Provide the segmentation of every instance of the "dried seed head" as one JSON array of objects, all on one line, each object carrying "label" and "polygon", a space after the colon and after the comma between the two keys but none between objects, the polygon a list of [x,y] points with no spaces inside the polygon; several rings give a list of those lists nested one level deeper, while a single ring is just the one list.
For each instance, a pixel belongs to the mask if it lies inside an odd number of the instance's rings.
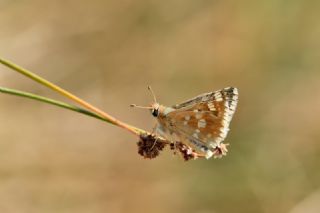
[{"label": "dried seed head", "polygon": [[180,153],[181,153],[183,158],[184,158],[185,161],[187,161],[191,159],[198,159],[196,158],[200,157],[198,153],[194,152],[196,151],[194,150],[190,147],[180,142],[176,142],[175,146]]},{"label": "dried seed head", "polygon": [[[169,145],[171,150],[174,150],[174,154],[176,154],[176,152],[180,152],[184,160],[187,161],[192,160],[190,159],[205,158],[206,156],[207,155],[197,153],[194,149],[187,145],[183,143],[178,141],[176,142],[170,142],[162,138],[157,137],[156,135],[150,134],[141,134],[140,139],[137,144],[138,146],[138,153],[145,158],[151,159],[156,158],[165,147],[167,145]],[[226,154],[228,150],[227,149],[227,144],[220,143],[218,147],[217,145],[212,151],[214,158],[220,158]]]},{"label": "dried seed head", "polygon": [[153,159],[153,158],[157,157],[164,148],[168,143],[168,142],[159,138],[154,135],[150,134],[141,134],[140,137],[140,139],[137,144],[138,146],[138,153],[145,158]]}]

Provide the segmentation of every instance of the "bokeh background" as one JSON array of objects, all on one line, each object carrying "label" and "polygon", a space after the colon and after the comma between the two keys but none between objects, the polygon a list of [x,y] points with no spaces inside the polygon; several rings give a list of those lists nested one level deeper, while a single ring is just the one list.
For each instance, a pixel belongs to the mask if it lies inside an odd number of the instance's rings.
[{"label": "bokeh background", "polygon": [[[222,212],[286,212],[295,213],[320,211],[320,70],[320,6],[319,1],[222,1],[196,0],[150,1],[136,0],[82,1],[0,0],[0,55],[56,83],[124,121],[150,131],[156,122],[146,110],[128,108],[130,103],[146,105],[152,100],[146,88],[151,84],[160,102],[166,105],[172,105],[199,94],[229,86],[239,87],[240,100],[226,143],[230,143],[229,154],[222,159],[199,160],[187,162],[167,151],[154,160],[145,160],[137,154],[136,138],[123,130],[92,118],[34,101],[0,94],[0,212],[197,212],[201,213]],[[27,91],[65,101],[61,96],[0,65],[0,85]]]}]

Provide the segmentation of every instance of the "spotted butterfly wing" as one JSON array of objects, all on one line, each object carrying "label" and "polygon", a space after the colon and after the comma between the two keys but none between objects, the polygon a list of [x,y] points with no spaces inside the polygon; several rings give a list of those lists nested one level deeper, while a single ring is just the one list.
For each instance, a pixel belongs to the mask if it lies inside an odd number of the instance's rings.
[{"label": "spotted butterfly wing", "polygon": [[229,125],[236,108],[238,100],[238,92],[236,88],[229,87],[218,91],[203,94],[198,96],[183,103],[173,106],[173,110],[167,114],[166,118],[171,125],[168,127],[171,133],[174,133],[177,137],[182,142],[190,146],[204,154],[208,158],[210,158],[217,147],[220,147],[229,130]]}]

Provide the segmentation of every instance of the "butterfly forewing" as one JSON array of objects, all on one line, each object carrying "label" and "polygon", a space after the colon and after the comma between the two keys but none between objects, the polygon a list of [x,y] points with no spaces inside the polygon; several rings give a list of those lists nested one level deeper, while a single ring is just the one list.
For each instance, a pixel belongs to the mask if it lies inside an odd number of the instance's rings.
[{"label": "butterfly forewing", "polygon": [[196,149],[207,154],[222,142],[225,138],[229,129],[229,125],[236,107],[238,99],[238,93],[236,88],[226,88],[215,92],[207,93],[200,95],[181,104],[173,106],[174,110],[166,115],[166,119],[170,125],[167,126],[171,132],[175,133],[182,142],[192,146]]}]

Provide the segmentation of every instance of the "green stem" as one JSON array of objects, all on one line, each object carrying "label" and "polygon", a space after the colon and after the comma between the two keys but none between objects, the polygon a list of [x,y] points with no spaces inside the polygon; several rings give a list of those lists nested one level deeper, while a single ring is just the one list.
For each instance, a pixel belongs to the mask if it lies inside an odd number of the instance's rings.
[{"label": "green stem", "polygon": [[30,93],[20,91],[12,89],[1,87],[0,88],[0,92],[3,93],[18,96],[27,98],[50,104],[53,105],[63,108],[67,109],[80,113],[99,119],[104,121],[109,122],[109,121],[97,114],[82,108],[80,108],[76,106],[70,105],[66,103],[58,101],[41,96]]},{"label": "green stem", "polygon": [[145,132],[145,131],[130,125],[118,120],[107,113],[92,105],[76,96],[60,87],[45,79],[37,75],[32,72],[17,65],[4,59],[0,58],[0,63],[1,63],[6,66],[19,73],[24,75],[29,78],[45,86],[61,94],[74,101],[82,106],[87,109],[94,112],[102,117],[110,123],[114,125],[116,125],[125,129],[136,135],[138,135]]}]

